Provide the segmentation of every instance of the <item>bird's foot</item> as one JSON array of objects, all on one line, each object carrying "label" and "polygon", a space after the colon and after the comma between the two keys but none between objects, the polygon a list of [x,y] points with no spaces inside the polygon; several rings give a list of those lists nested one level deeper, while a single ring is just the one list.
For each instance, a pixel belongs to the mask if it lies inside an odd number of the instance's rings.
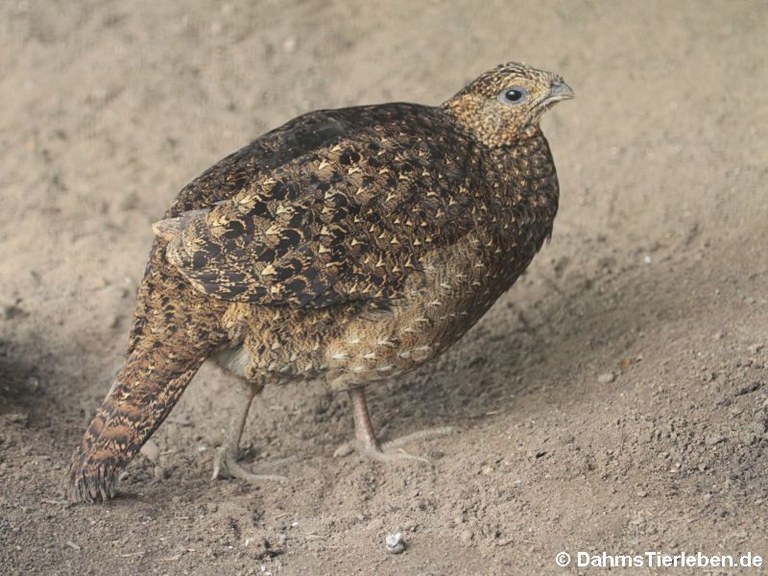
[{"label": "bird's foot", "polygon": [[344,457],[355,451],[355,446],[360,455],[382,462],[390,462],[400,460],[411,460],[428,464],[432,464],[431,460],[408,452],[402,447],[411,443],[449,435],[459,431],[454,427],[440,427],[421,430],[380,444],[376,442],[372,443],[360,439],[344,443],[334,453],[334,457]]},{"label": "bird's foot", "polygon": [[[268,481],[277,481],[284,482],[288,480],[286,476],[253,471],[248,470],[238,463],[237,455],[235,450],[227,446],[222,446],[217,452],[214,462],[214,466],[212,479],[223,478],[235,478],[249,482]],[[270,468],[291,462],[296,460],[296,457],[290,457],[277,461],[270,462],[269,466]]]}]

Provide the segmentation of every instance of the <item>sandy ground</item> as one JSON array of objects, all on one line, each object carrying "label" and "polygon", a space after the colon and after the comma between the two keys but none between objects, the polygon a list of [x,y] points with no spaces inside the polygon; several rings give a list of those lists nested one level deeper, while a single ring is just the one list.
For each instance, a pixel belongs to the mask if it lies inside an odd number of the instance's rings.
[{"label": "sandy ground", "polygon": [[[381,1],[86,2],[4,0],[0,5],[0,569],[3,574],[601,574],[605,569],[576,566],[579,552],[635,555],[649,551],[768,556],[768,146],[767,3],[760,1]],[[284,470],[291,481],[256,485],[210,480],[212,458],[241,390],[215,367],[204,367],[154,441],[161,453],[156,466],[140,457],[129,467],[119,498],[103,506],[65,506],[63,484],[68,458],[119,366],[155,221],[181,186],[215,161],[277,124],[310,109],[397,100],[440,103],[481,71],[512,59],[561,72],[578,96],[559,106],[543,121],[560,173],[562,201],[553,239],[523,278],[458,345],[438,361],[407,377],[371,391],[373,418],[394,436],[431,426],[456,425],[462,433],[426,442],[418,449],[435,464],[384,465],[332,453],[352,432],[346,397],[328,395],[319,384],[269,389],[249,421],[247,461],[303,456]],[[385,552],[384,537],[401,530],[409,547],[399,556]],[[706,573],[644,566],[610,573]],[[764,574],[768,568],[728,568],[711,574]],[[560,550],[573,556],[568,570],[554,564]]]}]

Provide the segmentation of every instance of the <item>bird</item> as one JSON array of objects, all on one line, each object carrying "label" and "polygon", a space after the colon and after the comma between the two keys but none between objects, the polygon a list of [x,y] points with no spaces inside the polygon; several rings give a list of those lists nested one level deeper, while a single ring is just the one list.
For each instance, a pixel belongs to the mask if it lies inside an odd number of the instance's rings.
[{"label": "bird", "polygon": [[519,278],[551,235],[560,197],[556,168],[540,123],[544,111],[575,94],[560,75],[511,61],[483,73],[442,104],[435,106],[398,102],[308,112],[268,132],[217,163],[181,189],[160,221],[153,225],[154,238],[138,297],[124,364],[73,453],[67,479],[67,496],[71,502],[100,502],[115,497],[121,472],[166,418],[201,365],[210,359],[240,378],[247,391],[214,462],[214,477],[259,478],[238,463],[238,448],[252,401],[266,385],[322,380],[330,391],[348,393],[359,454],[381,459],[398,458],[377,437],[366,402],[365,388],[415,370],[453,346]]}]

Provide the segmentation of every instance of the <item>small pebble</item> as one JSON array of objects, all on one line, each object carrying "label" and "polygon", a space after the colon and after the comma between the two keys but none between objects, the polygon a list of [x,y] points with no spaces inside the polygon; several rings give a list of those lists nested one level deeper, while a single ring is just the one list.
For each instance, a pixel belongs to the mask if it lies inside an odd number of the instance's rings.
[{"label": "small pebble", "polygon": [[153,478],[156,480],[162,480],[166,478],[166,474],[165,469],[158,465],[153,466]]},{"label": "small pebble", "polygon": [[296,49],[298,43],[296,37],[290,36],[283,41],[283,49],[286,54],[292,54]]},{"label": "small pebble", "polygon": [[4,419],[8,422],[14,424],[21,424],[26,425],[28,417],[28,413],[15,413],[11,412],[4,415]]},{"label": "small pebble", "polygon": [[616,375],[612,372],[609,372],[601,374],[597,377],[597,382],[600,384],[605,384],[612,383],[616,379]]},{"label": "small pebble", "polygon": [[722,442],[726,440],[725,436],[718,434],[709,434],[705,439],[705,444],[709,446],[713,446]]},{"label": "small pebble", "polygon": [[461,532],[460,537],[462,544],[467,545],[471,544],[472,541],[474,537],[474,533],[470,530],[466,529]]},{"label": "small pebble", "polygon": [[405,549],[405,541],[402,532],[397,532],[388,534],[385,539],[385,543],[386,549],[389,553],[396,554],[402,553]]},{"label": "small pebble", "polygon": [[559,435],[557,440],[561,444],[573,444],[575,441],[575,437],[573,434],[567,433],[563,433]]},{"label": "small pebble", "polygon": [[40,388],[40,382],[38,378],[33,377],[29,377],[25,383],[25,387],[31,392],[38,392]]},{"label": "small pebble", "polygon": [[140,453],[153,463],[156,463],[159,457],[160,453],[160,449],[154,441],[150,439],[140,448]]},{"label": "small pebble", "polygon": [[746,446],[750,446],[758,441],[758,436],[753,433],[749,432],[743,432],[738,435],[740,443]]},{"label": "small pebble", "polygon": [[714,380],[715,380],[716,376],[715,372],[704,370],[701,375],[702,381],[706,382],[710,382]]},{"label": "small pebble", "polygon": [[337,448],[333,455],[335,457],[339,458],[348,456],[354,452],[353,444],[349,443],[346,443],[341,446]]}]

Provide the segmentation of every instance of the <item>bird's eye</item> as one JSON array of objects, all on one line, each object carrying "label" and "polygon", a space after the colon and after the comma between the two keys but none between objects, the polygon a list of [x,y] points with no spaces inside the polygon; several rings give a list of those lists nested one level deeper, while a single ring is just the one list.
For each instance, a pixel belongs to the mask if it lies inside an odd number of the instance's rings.
[{"label": "bird's eye", "polygon": [[526,89],[522,87],[514,87],[503,90],[499,95],[499,99],[502,103],[511,104],[519,104],[525,102],[527,99],[528,93]]}]

